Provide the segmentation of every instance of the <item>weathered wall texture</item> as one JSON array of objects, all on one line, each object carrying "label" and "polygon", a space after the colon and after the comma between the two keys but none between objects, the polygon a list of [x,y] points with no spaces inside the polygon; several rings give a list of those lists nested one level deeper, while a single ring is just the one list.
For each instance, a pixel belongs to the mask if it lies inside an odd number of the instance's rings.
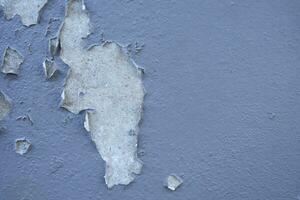
[{"label": "weathered wall texture", "polygon": [[[141,175],[136,177],[133,183],[127,186],[116,186],[109,190],[104,182],[105,165],[89,135],[83,126],[84,114],[75,115],[59,107],[60,97],[67,74],[68,68],[57,56],[56,63],[60,71],[48,81],[45,77],[43,63],[48,53],[48,39],[55,36],[64,17],[65,1],[51,0],[41,10],[39,24],[28,27],[22,25],[20,17],[16,16],[9,21],[4,18],[4,11],[0,10],[0,54],[3,55],[7,46],[17,50],[24,58],[17,76],[0,74],[0,90],[9,97],[11,104],[11,111],[0,124],[0,200],[35,200],[44,199],[51,200],[64,199],[68,200],[103,199],[146,199],[204,199],[208,200],[221,199],[231,200],[249,199],[300,200],[300,20],[300,2],[296,0],[235,1],[197,0],[178,1],[172,0],[113,0],[107,1],[85,0],[86,8],[89,14],[93,34],[84,40],[87,47],[97,41],[110,40],[116,41],[124,45],[131,44],[128,49],[133,59],[146,70],[143,80],[147,93],[144,104],[143,120],[140,127],[138,154],[144,165]],[[176,191],[170,191],[163,186],[165,178],[172,173],[180,175],[184,182]],[[29,152],[21,156],[15,152],[15,140],[25,137],[32,145]]]}]

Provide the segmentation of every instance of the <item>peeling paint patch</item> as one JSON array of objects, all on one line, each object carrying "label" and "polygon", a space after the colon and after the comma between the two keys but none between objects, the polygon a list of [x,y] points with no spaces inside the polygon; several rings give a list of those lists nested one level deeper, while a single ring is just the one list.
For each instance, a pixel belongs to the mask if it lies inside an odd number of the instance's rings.
[{"label": "peeling paint patch", "polygon": [[15,152],[21,155],[23,155],[29,151],[31,147],[31,145],[30,141],[24,138],[19,138],[21,139],[17,139],[15,142]]},{"label": "peeling paint patch", "polygon": [[172,174],[168,176],[166,180],[165,186],[169,189],[173,191],[175,191],[183,182],[183,181],[180,177],[175,174]]},{"label": "peeling paint patch", "polygon": [[142,164],[137,155],[137,137],[139,129],[138,124],[141,118],[144,94],[144,90],[142,82],[142,72],[123,50],[121,46],[114,42],[107,42],[102,45],[94,45],[88,49],[84,48],[83,41],[89,34],[89,18],[82,0],[69,0],[64,21],[60,34],[61,58],[70,68],[62,96],[61,106],[73,113],[77,114],[83,110],[93,110],[93,112],[87,112],[84,125],[87,131],[89,131],[92,139],[95,143],[98,151],[106,164],[105,181],[109,188],[119,184],[127,185],[134,180],[135,175],[141,172]]},{"label": "peeling paint patch", "polygon": [[10,99],[2,92],[0,90],[0,121],[3,120],[10,111],[11,107]]},{"label": "peeling paint patch", "polygon": [[8,47],[5,50],[3,57],[3,59],[1,67],[1,72],[7,74],[13,74],[17,75],[19,74],[19,70],[20,66],[23,62],[24,60],[22,55],[16,50],[12,48]]},{"label": "peeling paint patch", "polygon": [[50,79],[55,73],[57,71],[57,67],[54,61],[48,59],[44,59],[46,60],[43,63],[44,73],[46,77],[46,79]]},{"label": "peeling paint patch", "polygon": [[11,20],[15,15],[19,15],[23,24],[27,26],[33,25],[38,23],[40,9],[41,10],[47,2],[47,0],[0,0],[0,4],[3,8],[6,19]]}]

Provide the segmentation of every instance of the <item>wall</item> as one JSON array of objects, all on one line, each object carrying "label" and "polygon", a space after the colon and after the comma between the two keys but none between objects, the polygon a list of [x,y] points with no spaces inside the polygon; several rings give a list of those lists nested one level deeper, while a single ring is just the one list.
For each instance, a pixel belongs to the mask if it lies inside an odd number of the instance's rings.
[{"label": "wall", "polygon": [[[101,39],[101,33],[104,32],[104,39],[115,40],[125,45],[131,43],[145,44],[142,52],[132,56],[136,62],[145,69],[144,83],[147,91],[144,114],[139,137],[139,154],[144,164],[142,174],[129,186],[118,186],[108,190],[104,182],[104,164],[83,126],[83,115],[74,115],[59,107],[60,96],[68,67],[60,62],[60,72],[54,80],[46,81],[43,72],[42,63],[47,53],[48,38],[56,33],[57,29],[54,25],[49,35],[44,36],[50,18],[55,17],[62,21],[64,13],[65,1],[51,0],[42,11],[39,24],[28,28],[22,26],[19,16],[8,22],[0,11],[0,52],[2,56],[6,45],[16,48],[25,58],[19,77],[0,75],[0,88],[12,99],[13,109],[7,118],[0,123],[6,129],[0,136],[0,200],[34,200],[43,199],[52,200],[63,199],[67,200],[104,199],[203,199],[208,200],[221,199],[236,200],[245,199],[300,199],[300,123],[300,66],[300,2],[295,0],[236,1],[198,0],[177,1],[173,0],[114,0],[106,1],[86,0],[86,5],[90,15],[94,33],[86,42],[91,44]],[[177,191],[172,192],[163,187],[163,181],[170,172],[183,176],[184,183]],[[34,148],[22,157],[14,152],[14,140],[24,136],[32,142]],[[33,126],[27,121],[17,121],[16,117],[29,113],[33,121]]]}]

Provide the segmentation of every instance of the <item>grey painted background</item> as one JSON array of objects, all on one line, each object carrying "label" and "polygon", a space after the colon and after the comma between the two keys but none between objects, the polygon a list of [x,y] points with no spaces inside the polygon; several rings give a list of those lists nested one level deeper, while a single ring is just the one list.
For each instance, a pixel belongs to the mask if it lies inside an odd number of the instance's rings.
[{"label": "grey painted background", "polygon": [[[47,53],[47,39],[55,34],[58,23],[53,24],[49,37],[44,35],[50,17],[63,18],[65,1],[51,0],[41,12],[40,24],[27,28],[22,25],[18,16],[10,21],[5,21],[2,10],[0,14],[0,54],[8,44],[22,53],[25,58],[19,77],[0,75],[0,88],[13,100],[13,109],[9,116],[0,124],[6,128],[0,135],[0,200],[53,200],[120,199],[141,200],[166,199],[209,200],[222,199],[277,200],[300,200],[300,0],[266,0],[262,1],[192,0],[181,1],[169,0],[111,0],[107,1],[86,0],[86,5],[90,15],[94,33],[86,43],[92,43],[100,39],[103,31],[105,39],[114,40],[124,44],[137,42],[145,45],[143,51],[134,57],[135,61],[145,69],[144,83],[148,93],[145,102],[145,110],[139,137],[139,154],[144,163],[142,174],[136,178],[135,182],[126,187],[118,186],[108,191],[104,182],[104,163],[83,127],[83,114],[76,116],[58,107],[63,84],[68,68],[60,62],[60,73],[53,81],[46,81],[43,74],[42,63]],[[183,176],[184,183],[177,191],[172,192],[163,187],[163,180],[170,173],[176,173]],[[32,142],[33,148],[27,155],[21,156],[14,152],[14,140],[24,136]],[[32,127],[28,121],[16,121],[17,116],[29,114],[34,122]]]}]

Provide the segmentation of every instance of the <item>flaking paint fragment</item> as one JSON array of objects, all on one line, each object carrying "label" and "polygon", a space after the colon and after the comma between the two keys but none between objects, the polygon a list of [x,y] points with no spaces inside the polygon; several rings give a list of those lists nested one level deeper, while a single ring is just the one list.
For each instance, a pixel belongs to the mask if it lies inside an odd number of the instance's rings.
[{"label": "flaking paint fragment", "polygon": [[62,24],[61,23],[59,18],[50,18],[48,22],[48,24],[46,30],[44,34],[46,36],[52,32],[53,27],[58,26],[60,25],[58,24]]},{"label": "flaking paint fragment", "polygon": [[10,111],[11,107],[11,105],[9,97],[7,97],[4,93],[0,91],[0,121],[3,120]]},{"label": "flaking paint fragment", "polygon": [[19,15],[23,24],[26,26],[37,24],[39,19],[39,13],[40,11],[44,6],[47,2],[47,0],[0,0],[0,4],[3,8],[6,19],[11,20],[15,15]]},{"label": "flaking paint fragment", "polygon": [[183,181],[180,177],[175,174],[172,174],[167,177],[165,183],[166,181],[165,185],[167,188],[173,191],[175,191],[183,182]]},{"label": "flaking paint fragment", "polygon": [[31,124],[29,125],[33,125],[34,124],[32,119],[30,115],[28,114],[26,114],[22,116],[19,116],[15,119],[18,120],[27,121]]},{"label": "flaking paint fragment", "polygon": [[90,133],[90,111],[86,111],[85,116],[84,127],[88,133],[89,131]]},{"label": "flaking paint fragment", "polygon": [[46,79],[50,79],[55,73],[57,71],[57,67],[54,61],[53,60],[45,59],[45,61],[43,63],[44,73],[46,77]]},{"label": "flaking paint fragment", "polygon": [[5,50],[3,57],[1,68],[1,72],[7,74],[13,74],[17,75],[19,74],[19,70],[20,66],[23,62],[24,60],[22,55],[16,50],[12,48],[8,47]]},{"label": "flaking paint fragment", "polygon": [[86,130],[90,132],[92,140],[95,142],[97,149],[106,164],[105,181],[109,188],[115,185],[122,184],[126,185],[133,181],[136,174],[141,172],[142,164],[137,155],[137,137],[139,129],[138,124],[141,118],[142,112],[142,106],[144,95],[144,90],[142,82],[142,72],[123,50],[119,44],[112,42],[108,42],[102,45],[95,45],[88,49],[83,47],[83,40],[89,33],[89,18],[85,8],[84,2],[80,0],[69,0],[64,21],[60,34],[61,59],[71,68],[69,72],[62,95],[61,106],[73,113],[77,114],[83,110],[93,110],[93,112],[87,112],[85,123]]},{"label": "flaking paint fragment", "polygon": [[50,38],[48,44],[48,49],[51,57],[53,58],[57,53],[59,45],[59,41],[58,37],[53,37],[55,38]]},{"label": "flaking paint fragment", "polygon": [[15,152],[21,155],[23,155],[29,151],[31,147],[31,145],[30,141],[25,138],[19,138],[21,139],[16,139],[15,144]]}]

